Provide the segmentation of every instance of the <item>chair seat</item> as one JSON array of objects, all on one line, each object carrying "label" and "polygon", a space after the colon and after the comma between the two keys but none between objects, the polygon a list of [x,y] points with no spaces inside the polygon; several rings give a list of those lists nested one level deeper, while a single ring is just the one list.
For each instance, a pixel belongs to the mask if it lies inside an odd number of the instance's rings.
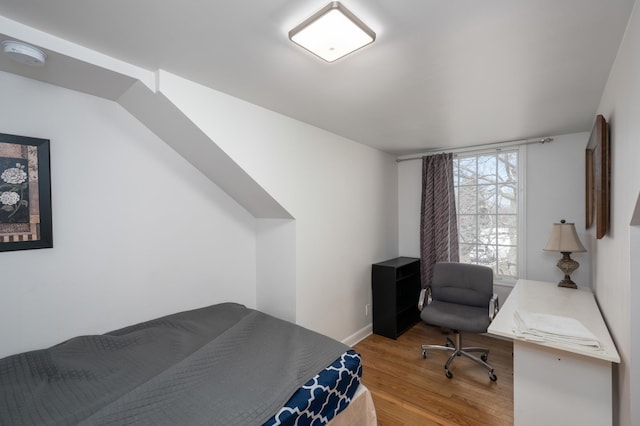
[{"label": "chair seat", "polygon": [[488,307],[475,307],[433,300],[430,304],[423,309],[421,313],[421,318],[425,323],[437,326],[444,327],[459,331],[478,333],[485,333],[490,323],[490,319],[488,313]]}]

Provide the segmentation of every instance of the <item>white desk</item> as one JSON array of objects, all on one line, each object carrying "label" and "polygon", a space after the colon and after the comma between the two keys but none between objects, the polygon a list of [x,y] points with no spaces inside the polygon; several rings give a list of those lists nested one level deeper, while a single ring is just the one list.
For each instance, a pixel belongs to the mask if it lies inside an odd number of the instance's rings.
[{"label": "white desk", "polygon": [[[525,280],[519,280],[488,329],[488,333],[513,340],[514,362],[514,422],[516,426],[535,425],[589,425],[600,426],[612,424],[612,378],[611,363],[620,363],[620,358],[600,313],[593,295],[590,291],[561,288],[553,283]],[[517,337],[514,332],[514,312],[518,309],[535,313],[549,314],[577,319],[596,336],[602,345],[600,349],[565,345],[560,343],[530,341]]]}]

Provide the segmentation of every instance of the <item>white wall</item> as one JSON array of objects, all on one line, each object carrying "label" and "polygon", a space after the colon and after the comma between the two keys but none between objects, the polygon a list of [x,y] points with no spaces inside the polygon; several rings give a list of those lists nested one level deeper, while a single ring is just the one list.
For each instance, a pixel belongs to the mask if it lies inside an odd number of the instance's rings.
[{"label": "white wall", "polygon": [[371,331],[371,317],[365,314],[365,305],[371,304],[370,277],[371,264],[397,255],[397,170],[393,156],[164,73],[162,88],[182,102],[183,107],[244,170],[295,216],[295,220],[256,219],[116,103],[8,74],[0,75],[3,98],[0,121],[2,132],[51,139],[52,147],[54,249],[1,254],[3,297],[0,301],[2,355],[50,345],[77,334],[104,332],[131,323],[190,308],[230,300],[260,308],[340,340],[354,342]]},{"label": "white wall", "polygon": [[[547,144],[531,144],[526,147],[525,215],[526,219],[526,259],[525,278],[536,280],[556,282],[564,277],[555,265],[561,255],[557,253],[548,253],[541,251],[547,241],[553,223],[565,219],[569,222],[575,222],[579,237],[585,244],[584,215],[584,152],[588,136],[587,133],[554,136],[554,142]],[[400,255],[415,257],[419,257],[419,238],[422,167],[420,160],[411,160],[398,163],[399,235],[399,245]],[[573,280],[580,286],[589,286],[589,253],[577,253],[571,256],[582,265],[572,276]],[[496,285],[496,291],[503,302],[509,293],[510,287]]]},{"label": "white wall", "polygon": [[[630,287],[630,298],[632,307],[630,317],[631,327],[630,342],[630,364],[628,381],[629,383],[628,399],[633,400],[640,395],[640,327],[636,326],[640,323],[640,309],[637,308],[640,304],[640,290],[637,285]],[[640,198],[636,207],[636,220],[632,223],[630,241],[630,259],[640,259]],[[636,262],[631,262],[630,283],[636,283],[640,282],[640,265]],[[640,408],[637,403],[630,406],[631,411],[630,416],[631,419],[640,419]],[[618,382],[625,382],[624,377],[622,380],[618,379]],[[620,394],[627,395],[621,391]]]},{"label": "white wall", "polygon": [[549,144],[527,144],[526,189],[526,278],[539,281],[558,282],[565,276],[555,265],[562,256],[560,253],[542,251],[551,233],[552,224],[564,219],[574,223],[579,238],[587,250],[587,253],[572,253],[571,257],[580,263],[580,267],[570,276],[579,287],[589,288],[591,284],[590,269],[590,259],[591,253],[585,225],[585,149],[590,133],[577,133],[566,135],[554,136],[554,141]]},{"label": "white wall", "polygon": [[105,332],[125,325],[182,310],[230,300],[256,306],[256,220],[116,103],[0,72],[0,132],[51,139],[51,157],[54,248],[0,253],[0,342],[0,356],[51,345],[78,334]]},{"label": "white wall", "polygon": [[287,321],[296,322],[296,220],[284,219],[257,219],[257,226],[257,309]]},{"label": "white wall", "polygon": [[365,316],[365,304],[371,303],[371,264],[397,255],[397,170],[394,157],[314,127],[196,84],[162,71],[159,77],[159,90],[199,127],[295,218],[296,322],[340,340],[352,340],[353,335],[371,328],[371,318]]},{"label": "white wall", "polygon": [[398,163],[398,196],[399,236],[399,254],[402,256],[415,257],[420,257],[420,221],[421,199],[422,173],[422,161],[418,159],[414,160],[403,161]]},{"label": "white wall", "polygon": [[[610,232],[603,238],[597,241],[592,235],[590,243],[595,256],[592,271],[596,296],[622,360],[616,372],[616,399],[615,414],[620,425],[640,425],[640,410],[638,406],[640,395],[636,393],[640,387],[640,364],[639,355],[632,351],[632,347],[638,347],[637,334],[638,323],[633,323],[631,313],[640,311],[640,294],[637,290],[638,276],[631,277],[631,262],[638,263],[638,258],[631,258],[631,241],[637,245],[637,241],[630,238],[637,235],[637,231],[631,232],[632,219],[640,189],[640,101],[640,80],[637,73],[640,68],[640,12],[637,1],[622,43],[610,75],[597,112],[603,114],[610,126],[611,152],[611,217]],[[632,335],[636,336],[632,342]]]}]

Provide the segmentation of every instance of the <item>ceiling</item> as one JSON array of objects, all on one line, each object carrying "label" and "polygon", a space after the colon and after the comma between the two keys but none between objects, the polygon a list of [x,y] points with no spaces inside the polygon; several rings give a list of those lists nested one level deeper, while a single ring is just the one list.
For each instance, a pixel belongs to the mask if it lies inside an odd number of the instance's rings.
[{"label": "ceiling", "polygon": [[[350,139],[394,154],[407,154],[437,148],[456,147],[588,131],[592,125],[598,104],[627,24],[635,0],[345,0],[341,2],[377,33],[376,42],[329,65],[287,40],[287,31],[327,4],[328,0],[163,0],[110,1],[98,0],[0,0],[0,16],[150,71],[162,69],[242,99],[327,130]],[[62,73],[68,79],[81,81],[88,65],[71,62]],[[0,69],[28,76],[32,71],[2,61]],[[102,80],[98,72],[87,82],[99,96]]]}]

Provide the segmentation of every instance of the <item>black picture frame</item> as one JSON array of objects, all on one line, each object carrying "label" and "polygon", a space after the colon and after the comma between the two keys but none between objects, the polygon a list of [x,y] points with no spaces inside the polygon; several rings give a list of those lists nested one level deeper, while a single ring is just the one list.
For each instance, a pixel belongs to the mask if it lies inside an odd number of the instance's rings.
[{"label": "black picture frame", "polygon": [[50,140],[44,139],[0,133],[0,252],[32,249],[53,248],[51,192],[50,159]]}]

